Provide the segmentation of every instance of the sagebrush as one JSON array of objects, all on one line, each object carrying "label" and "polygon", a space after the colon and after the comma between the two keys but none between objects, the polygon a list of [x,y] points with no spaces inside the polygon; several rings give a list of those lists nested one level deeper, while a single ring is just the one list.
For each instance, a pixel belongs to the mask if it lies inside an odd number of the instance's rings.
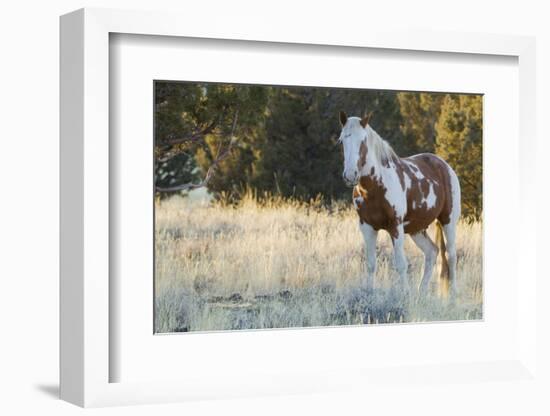
[{"label": "sagebrush", "polygon": [[[457,266],[458,296],[452,301],[438,297],[437,272],[433,276],[431,293],[427,298],[410,297],[401,293],[392,264],[391,240],[381,231],[378,242],[376,286],[374,291],[367,293],[362,287],[364,256],[363,240],[359,231],[357,215],[350,204],[325,205],[319,199],[305,203],[289,199],[248,195],[235,204],[176,196],[156,203],[155,270],[155,332],[175,332],[275,328],[481,319],[482,313],[482,223],[460,223],[457,232]],[[406,247],[411,283],[416,287],[421,279],[423,258],[421,253],[408,238]]]}]

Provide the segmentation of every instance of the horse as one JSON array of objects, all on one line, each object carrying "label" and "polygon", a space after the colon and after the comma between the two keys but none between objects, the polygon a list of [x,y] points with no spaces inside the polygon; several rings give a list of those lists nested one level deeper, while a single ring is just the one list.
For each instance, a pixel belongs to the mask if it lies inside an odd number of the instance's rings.
[{"label": "horse", "polygon": [[[348,117],[345,112],[340,112],[339,117],[342,130],[338,142],[343,145],[344,157],[343,179],[347,186],[353,187],[352,198],[359,217],[359,227],[364,239],[366,258],[366,288],[373,290],[376,270],[376,244],[378,232],[384,230],[389,233],[393,245],[394,263],[404,291],[411,294],[407,274],[408,264],[404,248],[405,233],[409,235],[424,255],[424,267],[423,276],[417,289],[422,296],[427,293],[438,254],[441,254],[440,291],[442,296],[456,296],[456,230],[461,208],[461,192],[459,180],[453,169],[441,158],[429,152],[403,158],[398,157],[390,145],[369,124],[372,113],[362,117]],[[427,228],[436,221],[436,244],[428,235]]]}]

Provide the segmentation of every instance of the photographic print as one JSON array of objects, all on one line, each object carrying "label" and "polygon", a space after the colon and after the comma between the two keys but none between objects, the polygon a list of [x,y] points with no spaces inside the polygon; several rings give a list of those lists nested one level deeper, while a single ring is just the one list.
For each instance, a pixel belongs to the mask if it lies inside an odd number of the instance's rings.
[{"label": "photographic print", "polygon": [[169,81],[154,81],[154,213],[155,217],[154,324],[156,333],[268,329],[477,320],[483,317],[482,187],[483,121],[482,94],[424,92]]}]

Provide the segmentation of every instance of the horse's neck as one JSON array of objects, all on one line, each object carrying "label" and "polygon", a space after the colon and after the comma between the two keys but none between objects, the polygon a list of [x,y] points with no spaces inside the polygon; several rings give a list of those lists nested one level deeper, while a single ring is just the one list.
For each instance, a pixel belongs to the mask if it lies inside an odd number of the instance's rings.
[{"label": "horse's neck", "polygon": [[367,162],[364,166],[360,176],[364,178],[367,178],[369,183],[384,183],[388,180],[388,176],[386,172],[386,168],[383,168],[383,166],[375,161],[369,161],[367,157]]},{"label": "horse's neck", "polygon": [[[391,159],[386,161],[378,160],[373,152],[367,152],[366,162],[361,171],[360,176],[368,178],[370,183],[379,183],[386,184],[395,179],[395,175],[389,173],[399,168],[400,162],[401,159],[394,154]],[[371,140],[383,140],[371,127],[368,134],[373,134],[378,136]],[[368,136],[366,140],[369,140]]]}]

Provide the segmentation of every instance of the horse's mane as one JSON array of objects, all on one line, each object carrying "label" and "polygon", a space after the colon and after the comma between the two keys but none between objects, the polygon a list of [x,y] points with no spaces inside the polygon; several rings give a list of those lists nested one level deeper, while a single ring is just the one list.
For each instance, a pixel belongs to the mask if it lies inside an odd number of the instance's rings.
[{"label": "horse's mane", "polygon": [[388,162],[399,158],[388,142],[381,138],[379,134],[373,129],[368,124],[366,130],[367,132],[367,146],[370,152],[372,152],[377,163],[380,164],[384,164]]}]

